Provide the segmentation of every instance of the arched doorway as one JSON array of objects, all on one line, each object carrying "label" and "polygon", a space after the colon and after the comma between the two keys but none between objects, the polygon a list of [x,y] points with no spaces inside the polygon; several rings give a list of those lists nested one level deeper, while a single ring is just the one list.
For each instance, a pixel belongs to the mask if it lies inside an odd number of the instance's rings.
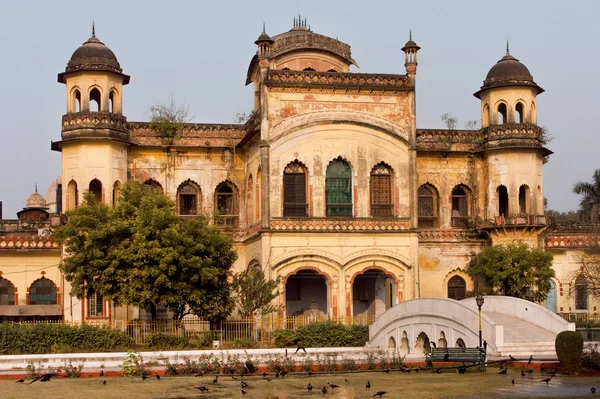
[{"label": "arched doorway", "polygon": [[313,270],[301,270],[287,278],[285,289],[286,305],[286,313],[287,317],[300,316],[319,318],[323,318],[328,316],[329,302],[329,282],[326,277]]},{"label": "arched doorway", "polygon": [[366,269],[363,273],[358,275],[354,278],[352,287],[353,307],[353,317],[363,318],[374,319],[396,304],[396,284],[393,278],[378,269]]},{"label": "arched doorway", "polygon": [[553,280],[549,280],[550,286],[550,288],[547,295],[546,302],[546,308],[551,311],[555,313],[556,313],[556,286]]}]

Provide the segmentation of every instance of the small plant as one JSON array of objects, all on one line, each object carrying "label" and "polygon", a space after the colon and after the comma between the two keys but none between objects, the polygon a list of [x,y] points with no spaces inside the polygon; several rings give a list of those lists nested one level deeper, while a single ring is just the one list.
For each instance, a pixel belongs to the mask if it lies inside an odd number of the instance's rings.
[{"label": "small plant", "polygon": [[284,357],[279,355],[272,358],[268,359],[266,363],[269,371],[274,372],[283,372],[281,371],[291,372],[295,371],[295,365],[292,359],[288,358],[284,358]]},{"label": "small plant", "polygon": [[300,367],[302,371],[307,372],[312,372],[315,365],[314,361],[309,357],[305,357],[301,362]]},{"label": "small plant", "polygon": [[341,367],[342,371],[352,371],[359,370],[359,367],[356,361],[352,358],[348,358],[344,357],[341,362]]},{"label": "small plant", "polygon": [[594,370],[600,370],[600,354],[597,342],[593,346],[590,342],[585,349],[582,355],[581,362],[583,368]]},{"label": "small plant", "polygon": [[583,337],[580,333],[573,331],[563,331],[557,335],[555,342],[555,347],[558,358],[567,374],[571,375],[576,374],[580,366],[582,359],[583,341]]},{"label": "small plant", "polygon": [[124,375],[129,376],[138,376],[148,374],[144,364],[142,355],[140,353],[133,350],[128,350],[126,357],[122,364]]},{"label": "small plant", "polygon": [[256,368],[253,362],[250,358],[248,358],[245,363],[247,373],[252,374],[256,371]]},{"label": "small plant", "polygon": [[376,355],[372,352],[368,352],[367,355],[367,368],[368,370],[372,370],[376,369],[376,361],[375,359]]},{"label": "small plant", "polygon": [[78,378],[81,376],[81,373],[85,363],[81,363],[73,364],[71,360],[67,361],[64,361],[63,365],[63,369],[66,376],[66,377],[71,378],[71,377]]},{"label": "small plant", "polygon": [[33,378],[31,379],[37,378],[40,373],[44,370],[44,368],[41,361],[38,361],[37,364],[32,360],[28,360],[27,363],[26,369],[28,377]]},{"label": "small plant", "polygon": [[337,358],[337,354],[330,354],[332,355],[327,355],[324,362],[319,366],[319,371],[328,372],[338,371]]}]

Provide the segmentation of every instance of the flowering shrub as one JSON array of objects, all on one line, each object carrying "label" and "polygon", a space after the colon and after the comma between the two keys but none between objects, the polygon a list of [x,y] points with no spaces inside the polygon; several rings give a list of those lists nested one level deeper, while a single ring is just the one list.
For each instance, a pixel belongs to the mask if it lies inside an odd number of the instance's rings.
[{"label": "flowering shrub", "polygon": [[292,359],[288,358],[284,358],[282,355],[278,355],[273,358],[268,359],[266,363],[269,371],[274,372],[280,372],[282,371],[291,372],[295,371],[295,365]]},{"label": "flowering shrub", "polygon": [[582,356],[581,361],[584,368],[596,370],[600,370],[600,354],[597,342],[596,344],[588,344],[586,348],[585,347]]},{"label": "flowering shrub", "polygon": [[300,366],[301,370],[305,372],[312,372],[315,364],[311,357],[305,357],[301,362]]},{"label": "flowering shrub", "polygon": [[64,372],[67,378],[68,377],[73,377],[77,378],[81,376],[81,373],[84,366],[84,363],[73,364],[71,360],[67,361],[64,361],[63,366]]},{"label": "flowering shrub", "polygon": [[133,350],[128,350],[126,357],[121,366],[123,370],[124,375],[129,376],[133,376],[148,375],[146,368],[147,363],[144,363],[141,353],[137,352]]}]

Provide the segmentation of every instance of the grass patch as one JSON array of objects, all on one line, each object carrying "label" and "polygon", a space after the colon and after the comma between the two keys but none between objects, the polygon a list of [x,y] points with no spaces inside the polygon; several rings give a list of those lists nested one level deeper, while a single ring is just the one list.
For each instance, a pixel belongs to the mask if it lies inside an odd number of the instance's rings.
[{"label": "grass patch", "polygon": [[[425,399],[446,398],[548,397],[557,395],[567,397],[590,395],[590,386],[598,382],[597,378],[575,377],[556,377],[549,386],[539,382],[541,375],[536,372],[532,378],[521,379],[516,370],[511,370],[508,376],[501,376],[490,370],[486,373],[471,372],[460,376],[455,371],[438,374],[425,372],[406,374],[395,372],[388,374],[379,372],[304,376],[289,375],[284,379],[272,378],[271,383],[259,376],[245,377],[249,385],[245,398],[296,399],[323,396],[319,390],[329,382],[339,385],[333,396],[330,389],[326,396],[341,399],[371,398],[376,391],[388,391],[384,398],[420,398]],[[183,376],[163,376],[159,381],[152,377],[145,381],[138,377],[84,378],[77,379],[63,378],[44,383],[16,384],[14,380],[0,380],[0,389],[5,398],[59,397],[65,399],[91,397],[95,399],[110,398],[169,398],[174,399],[197,398],[241,398],[240,376],[234,381],[231,377],[221,376],[217,385],[212,384],[213,375],[201,377]],[[202,394],[194,387],[207,386],[210,392]],[[305,388],[310,381],[314,388],[312,397]],[[373,386],[369,392],[364,389],[367,381]],[[514,377],[516,385],[510,384]],[[106,385],[101,384],[103,380],[107,381]]]}]

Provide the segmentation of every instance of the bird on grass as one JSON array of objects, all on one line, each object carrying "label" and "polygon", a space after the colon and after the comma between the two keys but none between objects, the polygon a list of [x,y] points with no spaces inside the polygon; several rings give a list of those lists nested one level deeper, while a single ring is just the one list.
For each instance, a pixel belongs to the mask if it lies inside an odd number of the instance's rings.
[{"label": "bird on grass", "polygon": [[309,370],[307,373],[307,374],[309,377],[312,376],[313,372],[312,374],[312,371]]},{"label": "bird on grass", "polygon": [[503,370],[504,368],[503,363],[500,363],[500,370]]},{"label": "bird on grass", "polygon": [[531,364],[532,360],[533,362],[533,357],[531,354],[528,361],[528,365]]},{"label": "bird on grass", "polygon": [[100,378],[101,377],[105,376],[104,375],[104,370],[100,370],[102,371],[99,373]]},{"label": "bird on grass", "polygon": [[324,396],[327,392],[327,389],[324,385],[321,391]]},{"label": "bird on grass", "polygon": [[339,385],[333,384],[329,382],[328,383],[329,387],[333,390],[332,391],[336,388],[339,388]]},{"label": "bird on grass", "polygon": [[105,380],[103,380],[102,384],[105,385],[107,384],[107,381]]},{"label": "bird on grass", "polygon": [[346,383],[349,383],[349,380],[346,378],[344,379]]},{"label": "bird on grass", "polygon": [[261,374],[263,378],[266,378],[269,374],[265,372],[261,372],[263,373]]},{"label": "bird on grass", "polygon": [[241,391],[242,395],[242,396],[246,395],[247,392],[246,391],[242,389]]},{"label": "bird on grass", "polygon": [[388,367],[384,372],[387,374],[391,373],[390,372],[390,370]]},{"label": "bird on grass", "polygon": [[248,384],[247,382],[242,380],[241,382],[241,386],[242,390],[244,388],[248,388]]},{"label": "bird on grass", "polygon": [[527,371],[525,371],[529,374],[532,374],[534,370],[532,369],[527,369]]},{"label": "bird on grass", "polygon": [[150,377],[146,374],[142,374],[141,377],[143,381],[144,381]]},{"label": "bird on grass", "polygon": [[159,380],[161,379],[161,376],[157,373],[156,372],[155,377],[158,381]]},{"label": "bird on grass", "polygon": [[23,383],[25,380],[25,378],[22,378],[18,380],[17,379],[16,383]]},{"label": "bird on grass", "polygon": [[207,392],[209,391],[207,387],[203,386],[200,386],[195,388],[201,391],[199,392]]},{"label": "bird on grass", "polygon": [[509,355],[509,359],[512,361],[516,361],[516,357],[515,359],[512,355]]},{"label": "bird on grass", "polygon": [[366,388],[367,392],[368,390],[369,392],[371,385],[370,381],[367,381]]},{"label": "bird on grass", "polygon": [[441,374],[442,372],[442,371],[439,367],[436,371],[437,374]]},{"label": "bird on grass", "polygon": [[458,373],[460,374],[464,374],[466,373],[467,367],[464,365],[462,366],[458,369]]},{"label": "bird on grass", "polygon": [[276,378],[279,378],[280,377],[280,373],[278,370],[275,375]]},{"label": "bird on grass", "polygon": [[592,394],[595,394],[596,392],[596,388],[594,387],[592,387],[590,391],[591,391]]},{"label": "bird on grass", "polygon": [[503,369],[497,374],[506,375],[508,370],[508,369]]},{"label": "bird on grass", "polygon": [[306,388],[308,392],[312,394],[313,387],[312,387],[311,383],[308,383],[307,388]]},{"label": "bird on grass", "polygon": [[217,384],[218,383],[218,379],[219,377],[220,376],[216,375],[212,382],[213,384]]},{"label": "bird on grass", "polygon": [[374,397],[378,396],[380,398],[388,392],[385,391],[379,391],[372,396]]},{"label": "bird on grass", "polygon": [[541,382],[546,382],[547,384],[548,385],[552,378],[552,376],[549,377],[542,380],[539,381]]}]

